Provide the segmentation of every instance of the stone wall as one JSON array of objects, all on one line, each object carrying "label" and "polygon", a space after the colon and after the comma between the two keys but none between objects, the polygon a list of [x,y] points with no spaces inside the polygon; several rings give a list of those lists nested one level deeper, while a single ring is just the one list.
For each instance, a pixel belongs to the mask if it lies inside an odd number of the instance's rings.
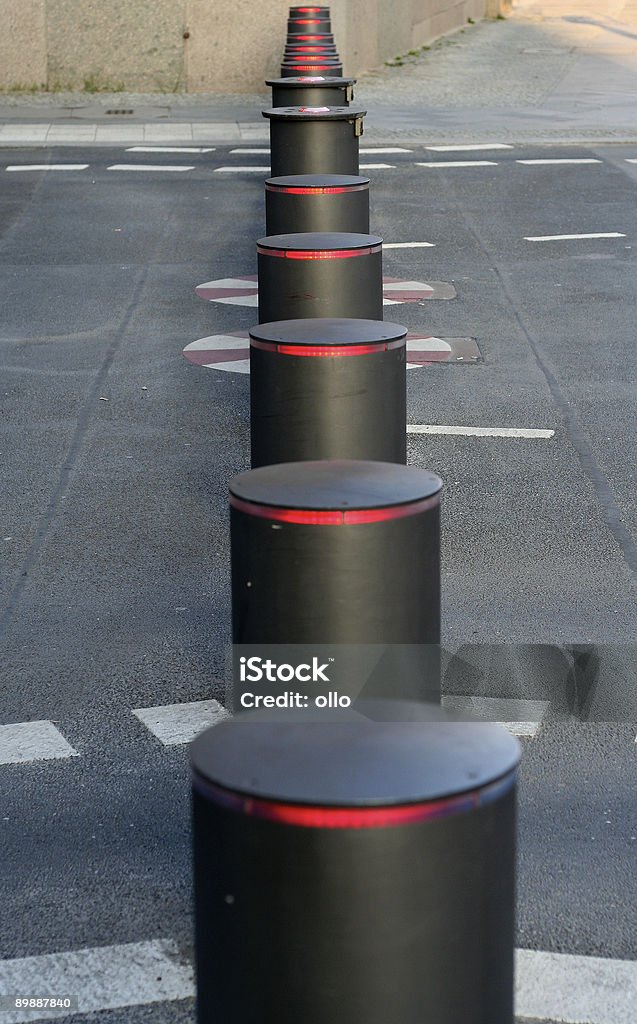
[{"label": "stone wall", "polygon": [[[260,92],[265,76],[277,74],[285,41],[289,0],[269,0],[261,4],[252,0],[0,0],[0,88],[34,88],[156,92]],[[511,0],[331,0],[332,22],[337,47],[348,73],[356,74],[422,45],[473,20],[507,11]]]}]

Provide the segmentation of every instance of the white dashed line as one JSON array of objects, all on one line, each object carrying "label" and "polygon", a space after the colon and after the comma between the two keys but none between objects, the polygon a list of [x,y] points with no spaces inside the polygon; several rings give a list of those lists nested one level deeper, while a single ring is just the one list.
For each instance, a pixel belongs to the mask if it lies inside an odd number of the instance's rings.
[{"label": "white dashed line", "polygon": [[525,240],[536,241],[552,241],[567,240],[590,239],[615,238],[625,238],[626,234],[615,232],[609,232],[607,233],[569,234],[544,236],[524,236]]},{"label": "white dashed line", "polygon": [[52,1019],[80,1012],[85,1014],[98,1011],[190,998],[195,995],[192,966],[184,960],[175,941],[164,939],[83,949],[1,961],[0,966],[0,991],[11,994],[74,995],[78,996],[78,1009],[53,1011],[13,1010],[2,1012],[2,1024],[13,1024],[42,1019]]},{"label": "white dashed line", "polygon": [[444,161],[422,162],[416,162],[415,166],[431,168],[465,168],[469,167],[498,166],[497,162],[484,160],[486,161]]},{"label": "white dashed line", "polygon": [[382,148],[378,147],[379,148],[360,148],[359,153],[364,155],[383,154],[391,154],[410,153],[414,150],[398,147],[386,147]]},{"label": "white dashed line", "polygon": [[548,439],[554,436],[555,431],[550,429],[479,427],[420,424],[407,424],[407,433],[487,437],[519,438],[532,439]]},{"label": "white dashed line", "polygon": [[540,1020],[555,1020],[569,1024],[634,1024],[637,1001],[637,962],[530,950],[516,950],[516,1016]]},{"label": "white dashed line", "polygon": [[145,172],[185,172],[194,170],[194,166],[178,165],[157,165],[115,164],[108,167],[108,171],[122,171]]},{"label": "white dashed line", "polygon": [[270,148],[268,147],[266,148],[238,148],[230,150],[230,154],[243,155],[270,155]]},{"label": "white dashed line", "polygon": [[51,721],[45,720],[5,725],[0,726],[0,764],[14,764],[53,759],[61,759],[78,756],[78,752],[69,744]]},{"label": "white dashed line", "polygon": [[270,167],[258,166],[222,166],[214,169],[214,173],[243,173],[247,172],[270,173]]},{"label": "white dashed line", "polygon": [[637,163],[637,158],[626,158],[626,162],[633,163]]},{"label": "white dashed line", "polygon": [[383,243],[383,249],[415,248],[422,247],[435,247],[435,243],[422,241],[420,242],[411,242],[389,243]]},{"label": "white dashed line", "polygon": [[592,164],[602,164],[601,160],[594,158],[570,158],[568,159],[517,159],[515,163],[526,165],[569,165]]},{"label": "white dashed line", "polygon": [[10,165],[6,167],[6,171],[11,172],[46,171],[79,171],[87,169],[90,165],[86,164],[44,164],[28,165]]},{"label": "white dashed line", "polygon": [[203,154],[215,151],[215,147],[189,147],[167,146],[143,146],[139,145],[126,148],[126,152],[161,153],[178,153]]},{"label": "white dashed line", "polygon": [[360,170],[370,170],[391,169],[395,169],[395,165],[388,164],[382,163],[360,163]]},{"label": "white dashed line", "polygon": [[472,151],[495,150],[510,149],[514,148],[511,144],[492,143],[482,143],[484,144],[461,145],[424,146],[426,150],[438,152],[454,152]]},{"label": "white dashed line", "polygon": [[229,715],[218,701],[212,699],[204,701],[153,707],[133,710],[132,713],[166,746],[190,743],[202,730],[217,724]]}]

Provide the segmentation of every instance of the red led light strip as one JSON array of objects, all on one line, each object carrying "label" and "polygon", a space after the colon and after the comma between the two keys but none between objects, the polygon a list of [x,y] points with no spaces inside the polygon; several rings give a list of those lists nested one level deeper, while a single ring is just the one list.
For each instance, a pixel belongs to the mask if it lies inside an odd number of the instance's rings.
[{"label": "red led light strip", "polygon": [[382,828],[417,824],[470,812],[495,802],[514,787],[518,773],[514,770],[493,784],[455,796],[427,802],[378,807],[336,807],[286,803],[250,797],[215,785],[195,774],[194,786],[204,797],[228,810],[286,825],[320,828]]},{"label": "red led light strip", "polygon": [[333,510],[313,510],[284,508],[243,501],[230,493],[229,500],[230,506],[253,517],[301,525],[356,525],[393,520],[407,517],[427,511],[437,506],[440,500],[439,493],[432,497],[401,505],[369,509]]},{"label": "red led light strip", "polygon": [[324,250],[294,250],[272,249],[257,245],[257,253],[263,255],[289,259],[304,260],[319,260],[349,258],[368,255],[381,252],[382,244],[365,247],[358,249]]},{"label": "red led light strip", "polygon": [[356,191],[364,191],[369,189],[369,184],[360,184],[344,186],[283,186],[266,183],[265,187],[266,191],[271,191],[297,195],[320,194],[337,194],[348,193]]},{"label": "red led light strip", "polygon": [[322,71],[326,71],[331,70],[335,67],[341,67],[341,65],[319,65],[311,66],[292,64],[286,64],[284,61],[283,67],[289,66],[290,67],[294,67],[295,70],[310,71],[318,70]]},{"label": "red led light strip", "polygon": [[380,341],[376,343],[368,343],[348,345],[313,345],[309,346],[289,344],[274,342],[267,342],[250,337],[250,346],[255,348],[280,354],[295,356],[324,357],[342,357],[372,354],[404,347],[406,343],[406,338],[389,341]]}]

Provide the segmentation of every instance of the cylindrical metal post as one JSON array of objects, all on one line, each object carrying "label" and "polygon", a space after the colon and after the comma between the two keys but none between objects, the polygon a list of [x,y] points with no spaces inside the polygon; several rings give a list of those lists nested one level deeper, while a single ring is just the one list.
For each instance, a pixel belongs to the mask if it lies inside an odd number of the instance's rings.
[{"label": "cylindrical metal post", "polygon": [[289,9],[289,17],[294,18],[310,16],[311,17],[317,17],[330,18],[330,6],[291,6]]},{"label": "cylindrical metal post", "polygon": [[291,174],[334,173],[359,174],[359,139],[363,132],[363,119],[366,113],[363,109],[348,107],[275,107],[263,111],[263,116],[270,120],[271,160],[271,176]]},{"label": "cylindrical metal post", "polygon": [[342,317],[383,320],[382,271],[382,239],[376,235],[324,232],[267,236],[257,241],[259,306],[259,323],[311,317]]},{"label": "cylindrical metal post", "polygon": [[351,175],[324,175],[292,175],[266,179],[265,187],[266,231],[268,235],[315,232],[341,232],[369,234],[369,178]]},{"label": "cylindrical metal post", "polygon": [[419,468],[374,461],[328,460],[271,465],[240,474],[230,482],[233,616],[234,643],[307,643],[424,645],[440,643],[440,581],[439,526],[441,480],[435,475]]},{"label": "cylindrical metal post", "polygon": [[312,14],[301,17],[288,18],[287,31],[288,38],[294,35],[303,34],[331,34],[332,30],[330,16]]},{"label": "cylindrical metal post", "polygon": [[276,463],[323,459],[365,459],[401,463],[406,463],[406,328],[398,324],[358,319],[327,319],[317,318],[265,324],[250,330],[251,444],[252,467]]},{"label": "cylindrical metal post", "polygon": [[272,107],[317,106],[348,106],[353,98],[353,89],[356,79],[352,78],[339,78],[321,75],[304,75],[267,80],[265,84],[272,88]]},{"label": "cylindrical metal post", "polygon": [[315,54],[327,56],[338,56],[335,44],[301,43],[303,44],[287,44],[284,51],[284,57],[308,54]]},{"label": "cylindrical metal post", "polygon": [[291,712],[276,722],[265,712],[248,712],[202,733],[192,745],[194,865],[198,1020],[200,1024],[232,1021],[245,1024],[513,1024],[516,773],[520,755],[518,742],[500,726],[453,721],[422,706],[372,702],[380,721],[353,712],[331,723],[318,713]]},{"label": "cylindrical metal post", "polygon": [[320,63],[295,62],[297,61],[282,63],[280,73],[282,78],[289,77],[297,77],[301,74],[308,72],[320,74],[327,78],[332,77],[341,79],[343,72],[343,66],[340,60],[330,59],[322,59]]}]

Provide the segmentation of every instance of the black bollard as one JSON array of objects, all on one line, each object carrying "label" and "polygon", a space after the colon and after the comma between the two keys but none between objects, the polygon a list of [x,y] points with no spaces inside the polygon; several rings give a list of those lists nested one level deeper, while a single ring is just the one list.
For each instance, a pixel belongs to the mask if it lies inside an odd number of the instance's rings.
[{"label": "black bollard", "polygon": [[516,775],[520,755],[518,742],[500,726],[455,721],[421,705],[374,701],[331,722],[320,712],[288,712],[282,721],[263,711],[246,713],[203,732],[191,745],[198,1024],[424,1024],[513,1024]]},{"label": "black bollard", "polygon": [[265,187],[266,229],[267,235],[315,232],[340,232],[369,233],[369,178],[351,175],[323,175],[292,175],[266,179]]},{"label": "black bollard", "polygon": [[322,59],[320,63],[312,63],[292,61],[282,63],[280,73],[282,78],[289,77],[298,77],[300,73],[303,74],[308,72],[320,74],[326,77],[332,77],[340,79],[343,75],[343,66],[339,60],[329,59]]},{"label": "black bollard", "polygon": [[406,463],[406,328],[398,324],[368,320],[315,318],[264,324],[250,329],[251,463],[253,468],[275,463],[323,459],[364,459],[401,463]]},{"label": "black bollard", "polygon": [[285,57],[307,54],[315,54],[327,56],[338,56],[335,44],[302,43],[304,44],[290,44],[286,45],[284,53]]},{"label": "black bollard", "polygon": [[374,234],[326,233],[297,233],[264,237],[257,241],[259,323],[310,317],[342,317],[383,320],[382,267],[382,239]]},{"label": "black bollard", "polygon": [[363,119],[366,111],[358,108],[344,107],[303,107],[275,107],[261,112],[270,121],[271,163],[272,176],[293,174],[334,173],[359,174],[359,139],[363,132]]},{"label": "black bollard", "polygon": [[439,509],[442,480],[430,472],[413,467],[374,461],[324,460],[271,465],[240,474],[230,482],[233,616],[233,641],[238,644],[310,643],[423,645],[440,643]]},{"label": "black bollard", "polygon": [[330,7],[326,6],[293,6],[289,8],[289,17],[293,18],[309,16],[324,17],[330,18]]},{"label": "black bollard", "polygon": [[328,77],[321,75],[304,75],[292,77],[266,80],[266,84],[272,88],[272,107],[283,106],[287,107],[300,106],[348,106],[353,98],[353,89],[356,79],[352,78],[344,78]]},{"label": "black bollard", "polygon": [[329,15],[312,14],[301,17],[289,17],[287,25],[287,35],[288,39],[294,36],[308,34],[323,35],[332,33],[331,22]]}]

